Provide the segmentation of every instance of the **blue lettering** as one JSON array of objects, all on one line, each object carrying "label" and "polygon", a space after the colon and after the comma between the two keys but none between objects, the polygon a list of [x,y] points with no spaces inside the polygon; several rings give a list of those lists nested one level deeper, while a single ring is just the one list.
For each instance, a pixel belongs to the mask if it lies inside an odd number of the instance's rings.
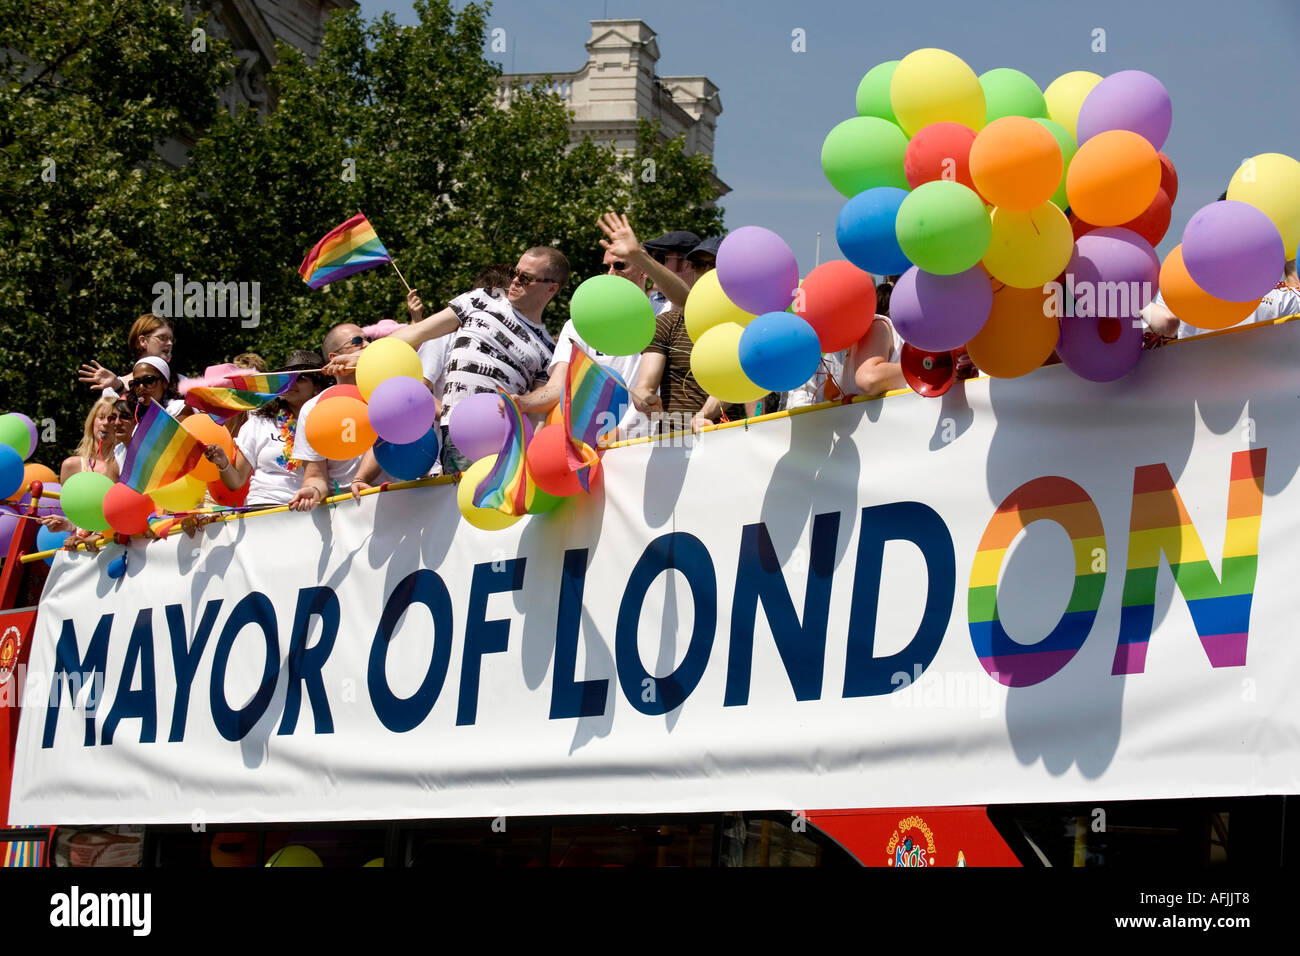
[{"label": "blue lettering", "polygon": [[588,549],[574,549],[565,552],[556,631],[556,646],[550,718],[601,716],[605,712],[609,681],[605,679],[576,681],[577,652],[588,555]]},{"label": "blue lettering", "polygon": [[[122,719],[131,718],[142,719],[139,743],[155,743],[157,726],[156,679],[151,607],[140,610],[127,647],[123,668],[115,699],[101,731],[101,743],[111,746],[116,728]],[[132,691],[137,666],[141,673],[141,689]]]},{"label": "blue lettering", "polygon": [[[63,685],[70,682],[69,694],[70,701],[74,706],[80,689],[89,683],[90,689],[85,708],[85,733],[83,746],[95,746],[94,717],[106,672],[107,645],[114,614],[102,615],[84,656],[79,658],[78,646],[72,620],[65,619],[56,647],[56,659],[43,733],[42,748],[47,749],[53,746]],[[96,687],[96,674],[100,685]]]},{"label": "blue lettering", "polygon": [[182,605],[169,605],[164,609],[169,628],[173,665],[176,678],[176,689],[168,742],[179,742],[183,739],[187,721],[188,708],[192,684],[204,649],[214,626],[217,615],[223,602],[219,598],[208,602],[205,608],[192,644],[188,644]]},{"label": "blue lettering", "polygon": [[[452,638],[452,612],[450,596],[441,578],[432,570],[420,569],[406,576],[392,592],[386,604],[370,650],[367,679],[370,698],[377,717],[388,730],[399,733],[411,730],[422,722],[434,706],[445,680],[450,661]],[[422,603],[431,613],[434,632],[434,646],[429,668],[421,685],[410,698],[401,698],[394,695],[387,682],[386,667],[387,650],[402,616],[412,603]]]},{"label": "blue lettering", "polygon": [[[272,603],[266,595],[255,591],[247,595],[236,604],[224,626],[214,652],[210,689],[211,708],[215,727],[229,741],[240,741],[253,728],[269,706],[274,692],[279,669],[278,630]],[[256,624],[263,633],[266,655],[262,677],[257,689],[247,704],[238,710],[231,708],[225,696],[225,676],[231,652],[239,633],[249,624]]]},{"label": "blue lettering", "polygon": [[456,722],[458,726],[475,724],[482,654],[503,652],[508,649],[509,621],[501,619],[486,621],[487,604],[490,594],[519,590],[522,586],[526,559],[507,560],[501,570],[494,570],[494,563],[482,563],[475,566],[472,580],[461,672]]},{"label": "blue lettering", "polygon": [[[716,575],[710,555],[700,539],[684,532],[675,532],[658,537],[648,545],[632,572],[620,606],[616,630],[615,653],[619,682],[625,696],[634,708],[647,715],[664,714],[679,707],[696,687],[706,668],[715,635],[717,618]],[[676,569],[686,577],[694,600],[694,625],[685,657],[677,670],[663,677],[654,677],[645,670],[638,651],[638,627],[641,610],[648,588],[659,575],[668,569]]]},{"label": "blue lettering", "polygon": [[757,605],[761,601],[779,653],[797,700],[815,700],[821,697],[831,586],[840,517],[838,511],[815,516],[810,544],[811,555],[805,589],[803,623],[797,615],[769,533],[763,522],[743,527],[732,613],[725,706],[746,705],[749,699]]},{"label": "blue lettering", "polygon": [[[306,685],[312,710],[315,734],[333,733],[332,717],[323,683],[322,670],[333,648],[340,622],[340,605],[334,589],[323,586],[301,589],[299,593],[288,657],[288,686],[283,718],[277,734],[286,735],[294,733],[301,704],[302,685]],[[306,645],[312,616],[320,616],[322,624],[321,636],[309,650]]]},{"label": "blue lettering", "polygon": [[[952,612],[955,582],[955,553],[951,535],[941,517],[931,508],[919,502],[900,502],[862,509],[860,534],[851,605],[843,697],[858,697],[888,694],[899,687],[890,676],[903,671],[911,677],[928,667],[938,650]],[[884,546],[888,540],[905,540],[916,544],[926,561],[929,583],[923,616],[916,634],[902,650],[886,657],[873,657]]]}]

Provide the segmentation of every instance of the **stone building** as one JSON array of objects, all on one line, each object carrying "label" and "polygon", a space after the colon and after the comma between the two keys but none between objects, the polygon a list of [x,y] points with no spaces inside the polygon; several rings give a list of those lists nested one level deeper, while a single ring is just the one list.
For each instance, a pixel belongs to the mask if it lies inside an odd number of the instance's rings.
[{"label": "stone building", "polygon": [[[512,87],[548,83],[573,113],[569,134],[576,143],[586,136],[599,143],[612,143],[619,151],[635,149],[638,119],[658,120],[666,138],[684,135],[687,154],[702,153],[712,158],[717,119],[722,111],[718,87],[704,75],[657,76],[655,70],[660,53],[655,32],[640,19],[606,19],[590,21],[590,36],[586,43],[588,61],[576,71],[503,75],[499,96],[502,105],[509,102]],[[713,178],[719,197],[731,189],[714,174]]]}]

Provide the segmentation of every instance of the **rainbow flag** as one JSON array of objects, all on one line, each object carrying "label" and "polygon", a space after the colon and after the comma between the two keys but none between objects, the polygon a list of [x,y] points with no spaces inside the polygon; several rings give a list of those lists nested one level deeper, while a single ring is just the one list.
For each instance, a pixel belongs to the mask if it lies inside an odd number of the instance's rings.
[{"label": "rainbow flag", "polygon": [[196,411],[208,414],[219,423],[222,424],[239,414],[257,409],[276,399],[278,394],[246,391],[222,387],[194,387],[185,394],[185,403]]},{"label": "rainbow flag", "polygon": [[299,372],[272,372],[265,373],[229,374],[224,377],[224,381],[229,388],[240,391],[280,396],[287,392],[296,382]]},{"label": "rainbow flag", "polygon": [[522,413],[511,397],[502,391],[497,391],[506,407],[507,436],[493,469],[476,489],[473,500],[476,507],[498,510],[509,515],[525,515],[534,498],[536,488],[528,479],[525,460],[525,425]]},{"label": "rainbow flag", "polygon": [[300,277],[313,289],[319,289],[332,282],[392,260],[373,227],[363,214],[359,213],[325,235],[304,258],[299,270]]},{"label": "rainbow flag", "polygon": [[581,442],[595,450],[602,436],[614,430],[626,410],[629,398],[626,386],[616,373],[598,364],[575,342],[561,399],[563,420],[568,440],[567,458],[570,471],[579,472],[579,480],[584,490],[589,490],[588,484],[591,461],[577,443]]},{"label": "rainbow flag", "polygon": [[129,444],[121,472],[120,481],[139,493],[146,494],[178,479],[196,466],[203,454],[203,445],[155,402],[151,403],[137,424]]}]

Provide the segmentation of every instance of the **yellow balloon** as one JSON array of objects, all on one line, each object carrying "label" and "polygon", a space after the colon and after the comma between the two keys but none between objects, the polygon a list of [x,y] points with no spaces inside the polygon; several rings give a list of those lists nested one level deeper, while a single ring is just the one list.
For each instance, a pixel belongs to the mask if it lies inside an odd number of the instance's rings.
[{"label": "yellow balloon", "polygon": [[192,510],[205,499],[206,485],[189,473],[180,478],[150,493],[149,496],[162,510],[176,512]]},{"label": "yellow balloon", "polygon": [[1088,71],[1075,71],[1063,75],[1054,80],[1044,92],[1049,118],[1063,126],[1077,140],[1077,118],[1082,105],[1088,94],[1102,79],[1101,75]]},{"label": "yellow balloon", "polygon": [[941,49],[928,48],[915,51],[903,58],[895,69],[890,84],[890,103],[902,129],[910,138],[924,127],[936,122],[956,122],[978,132],[986,123],[986,104],[984,92],[974,71],[956,55]]},{"label": "yellow balloon", "polygon": [[744,328],[740,323],[728,322],[709,329],[696,341],[691,354],[691,371],[697,382],[708,394],[725,402],[742,403],[755,400],[767,394],[767,390],[755,384],[744,374],[740,362],[738,347]]},{"label": "yellow balloon", "polygon": [[473,498],[479,484],[487,477],[497,460],[497,455],[489,455],[473,463],[461,476],[457,489],[457,503],[462,516],[474,527],[487,531],[501,530],[519,521],[522,516],[508,515],[498,510],[479,508],[474,505]]},{"label": "yellow balloon", "polygon": [[284,847],[272,855],[268,860],[264,867],[309,867],[318,868],[324,865],[317,854],[310,848],[300,845],[291,845]]},{"label": "yellow balloon", "polygon": [[745,326],[756,316],[741,309],[732,302],[721,288],[716,270],[710,270],[699,278],[691,289],[684,310],[684,317],[688,334],[696,342],[706,330],[720,324],[730,322]]},{"label": "yellow balloon", "polygon": [[1049,200],[1028,211],[994,209],[991,215],[992,239],[981,263],[992,277],[1007,286],[1026,289],[1034,288],[1056,279],[1067,266],[1073,252],[1074,238],[1068,217]]},{"label": "yellow balloon", "polygon": [[423,370],[416,350],[405,342],[388,338],[381,338],[367,345],[360,354],[356,370],[356,384],[363,397],[368,401],[374,389],[385,380],[392,377],[403,376],[423,380]]},{"label": "yellow balloon", "polygon": [[1227,200],[1246,202],[1261,210],[1272,220],[1282,235],[1286,259],[1296,258],[1300,239],[1300,162],[1289,156],[1277,153],[1264,153],[1246,160],[1233,175],[1227,191]]}]

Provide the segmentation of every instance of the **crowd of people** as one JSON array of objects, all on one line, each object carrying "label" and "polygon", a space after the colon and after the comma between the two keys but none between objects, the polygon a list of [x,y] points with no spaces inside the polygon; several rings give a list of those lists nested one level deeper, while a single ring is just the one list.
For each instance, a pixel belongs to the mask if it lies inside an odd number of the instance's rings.
[{"label": "crowd of people", "polygon": [[[448,434],[448,421],[457,404],[470,395],[505,391],[527,415],[544,416],[558,404],[575,345],[627,383],[631,403],[619,425],[617,438],[633,438],[688,429],[695,431],[721,421],[906,387],[899,355],[904,344],[889,319],[889,278],[878,288],[877,311],[867,333],[853,348],[825,355],[817,374],[800,388],[743,406],[721,402],[703,389],[691,373],[692,342],[684,319],[685,303],[696,281],[714,267],[721,240],[677,230],[642,243],[625,216],[608,213],[599,220],[605,273],[625,278],[646,293],[656,315],[653,339],[639,355],[606,355],[587,344],[569,319],[554,339],[544,325],[543,312],[569,280],[569,262],[560,250],[543,245],[526,249],[513,266],[488,266],[471,289],[431,315],[416,290],[406,297],[409,324],[386,322],[367,328],[346,322],[326,332],[319,352],[295,349],[277,371],[299,372],[294,385],[269,404],[226,422],[236,450],[233,456],[211,443],[204,450],[227,490],[249,486],[246,506],[311,511],[331,495],[349,490],[354,494],[388,479],[372,451],[349,460],[328,459],[310,445],[305,425],[322,392],[332,384],[354,384],[358,357],[376,335],[386,334],[417,348],[426,384],[437,402],[442,451],[430,474],[463,472],[471,464]],[[123,377],[94,360],[80,367],[80,380],[102,393],[89,410],[77,452],[62,463],[61,481],[81,471],[99,472],[117,481],[136,422],[152,401],[180,420],[196,412],[185,404],[170,363],[176,340],[176,329],[166,320],[147,313],[135,321],[126,337],[132,368]],[[1293,259],[1278,286],[1246,322],[1300,313],[1300,284]],[[1158,297],[1142,314],[1155,338],[1185,337],[1198,331],[1178,321]],[[254,352],[236,356],[226,368],[266,373],[269,364]],[[58,528],[66,519],[50,518],[46,524]]]}]

